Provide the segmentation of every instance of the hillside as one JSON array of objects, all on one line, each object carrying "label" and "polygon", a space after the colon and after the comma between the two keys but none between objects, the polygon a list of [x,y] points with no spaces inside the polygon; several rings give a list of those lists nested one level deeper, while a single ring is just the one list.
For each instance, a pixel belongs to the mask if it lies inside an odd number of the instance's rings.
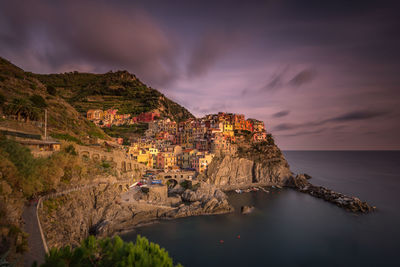
[{"label": "hillside", "polygon": [[1,118],[0,126],[6,128],[34,133],[43,134],[43,124],[46,108],[48,112],[48,130],[50,135],[58,136],[63,133],[64,139],[69,139],[81,142],[90,137],[94,137],[107,138],[103,131],[87,120],[68,103],[63,97],[49,93],[46,85],[42,83],[33,75],[22,70],[4,59],[0,58],[0,101],[1,107],[0,111],[6,118]]},{"label": "hillside", "polygon": [[[26,118],[31,121],[44,121],[44,108],[48,109],[49,132],[54,136],[66,139],[84,141],[89,137],[107,138],[106,133],[84,118],[88,109],[101,109],[116,108],[120,114],[128,113],[135,116],[141,113],[156,110],[163,116],[180,121],[194,116],[183,107],[172,101],[156,90],[147,86],[134,76],[126,71],[111,72],[104,74],[98,74],[71,72],[70,73],[45,75],[26,72],[4,59],[0,57],[0,96],[1,112],[6,115],[12,115]],[[130,133],[142,133],[144,129],[143,124],[130,127],[115,127],[107,132],[113,136],[124,136]],[[0,125],[16,128],[20,127],[15,123],[1,121]],[[40,132],[42,127],[30,127],[32,132]],[[23,129],[29,126],[23,125]]]},{"label": "hillside", "polygon": [[59,74],[41,75],[33,74],[32,76],[38,79],[56,94],[60,96],[73,106],[78,112],[85,113],[90,109],[96,108],[105,110],[111,108],[117,108],[119,114],[130,114],[135,117],[141,113],[156,110],[160,112],[162,116],[168,117],[179,122],[194,116],[181,106],[167,98],[158,91],[144,84],[135,76],[126,71],[118,71],[101,74],[82,73],[74,72]]}]

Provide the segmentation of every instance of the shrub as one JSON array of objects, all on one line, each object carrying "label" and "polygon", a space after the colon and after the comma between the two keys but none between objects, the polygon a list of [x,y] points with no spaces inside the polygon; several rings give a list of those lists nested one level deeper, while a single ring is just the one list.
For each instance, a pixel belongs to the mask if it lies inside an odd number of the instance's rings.
[{"label": "shrub", "polygon": [[64,150],[65,152],[74,156],[78,155],[77,154],[77,153],[74,146],[73,145],[70,145],[66,146]]},{"label": "shrub", "polygon": [[3,105],[5,103],[6,99],[3,94],[0,93],[0,105]]},{"label": "shrub", "polygon": [[107,169],[111,167],[110,163],[105,161],[103,161],[101,165],[103,168]]},{"label": "shrub", "polygon": [[92,137],[96,137],[100,139],[105,139],[105,138],[104,134],[99,131],[98,129],[95,129],[88,132],[88,134]]},{"label": "shrub", "polygon": [[49,84],[46,88],[47,93],[49,93],[51,95],[55,96],[57,93],[57,91],[55,87],[50,85]]},{"label": "shrub", "polygon": [[68,141],[74,142],[78,144],[82,144],[82,142],[77,138],[68,134],[55,133],[51,133],[50,136],[54,138]]},{"label": "shrub", "polygon": [[117,236],[112,239],[108,238],[101,239],[97,239],[93,236],[90,236],[82,242],[80,247],[72,249],[68,246],[57,249],[53,248],[45,257],[45,262],[41,265],[42,267],[53,266],[135,266],[139,267],[144,266],[174,266],[172,258],[168,254],[168,252],[157,244],[148,241],[145,237],[137,236],[136,243],[128,242],[124,242],[121,238]]},{"label": "shrub", "polygon": [[186,180],[180,183],[180,184],[183,188],[188,189],[192,189],[192,182],[188,180]]},{"label": "shrub", "polygon": [[47,103],[46,102],[43,98],[42,96],[35,94],[33,95],[28,99],[32,102],[35,107],[39,108],[43,108],[47,107]]},{"label": "shrub", "polygon": [[271,145],[274,146],[275,144],[274,138],[273,138],[272,134],[268,133],[267,136],[267,141],[265,141],[269,144],[267,145]]},{"label": "shrub", "polygon": [[12,103],[9,103],[6,107],[5,105],[4,110],[5,114],[12,115],[16,115],[18,116],[18,120],[21,118],[36,120],[40,117],[38,109],[32,106],[30,102],[23,98],[15,98],[17,99],[13,99]]},{"label": "shrub", "polygon": [[60,152],[54,153],[50,158],[34,158],[29,150],[14,141],[6,139],[5,137],[0,135],[0,172],[3,173],[4,180],[12,187],[14,194],[21,191],[27,197],[31,197],[40,193],[49,192],[57,188],[60,182],[67,182],[78,181],[83,178],[87,178],[87,170],[81,163],[79,158],[71,154],[73,150],[67,147],[71,153]]}]

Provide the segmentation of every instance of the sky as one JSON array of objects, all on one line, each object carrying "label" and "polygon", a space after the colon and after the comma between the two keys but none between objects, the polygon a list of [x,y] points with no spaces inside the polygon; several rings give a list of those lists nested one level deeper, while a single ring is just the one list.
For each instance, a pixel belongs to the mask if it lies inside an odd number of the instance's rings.
[{"label": "sky", "polygon": [[137,1],[70,0],[0,1],[0,55],[27,71],[39,73],[55,73],[75,71],[102,73],[112,70],[127,70],[149,85],[185,107],[198,117],[220,111],[244,114],[264,121],[268,132],[272,133],[280,147],[285,150],[375,150],[400,149],[400,1],[265,1],[155,0]]}]

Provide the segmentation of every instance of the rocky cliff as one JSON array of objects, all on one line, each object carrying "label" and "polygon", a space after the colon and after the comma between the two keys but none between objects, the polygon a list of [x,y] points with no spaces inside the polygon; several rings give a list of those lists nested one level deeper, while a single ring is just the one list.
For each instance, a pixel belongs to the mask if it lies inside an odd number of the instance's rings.
[{"label": "rocky cliff", "polygon": [[257,143],[236,144],[235,152],[221,154],[213,159],[204,175],[199,177],[208,183],[215,185],[223,190],[230,190],[255,186],[261,186],[284,185],[286,180],[293,175],[286,160],[278,147],[272,142],[261,142]]},{"label": "rocky cliff", "polygon": [[105,185],[72,193],[44,201],[43,207],[39,212],[40,218],[49,247],[60,247],[64,245],[78,245],[80,241],[90,234],[94,234],[98,236],[109,236],[119,232],[131,230],[133,227],[163,219],[170,219],[195,215],[218,214],[232,211],[233,209],[229,204],[225,194],[214,186],[203,183],[199,183],[198,185],[187,188],[182,187],[174,189],[166,201],[154,201],[151,203],[142,200],[128,201],[123,200],[121,196],[126,190],[126,185],[122,186],[118,185]]}]

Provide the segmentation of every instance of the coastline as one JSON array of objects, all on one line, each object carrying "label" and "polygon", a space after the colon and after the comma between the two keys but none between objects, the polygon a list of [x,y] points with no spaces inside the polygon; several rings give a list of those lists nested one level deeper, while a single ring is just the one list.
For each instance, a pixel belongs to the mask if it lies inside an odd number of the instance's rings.
[{"label": "coastline", "polygon": [[81,240],[91,234],[98,236],[110,236],[121,233],[131,231],[138,227],[156,223],[162,220],[170,220],[178,218],[193,216],[204,216],[228,213],[234,210],[227,200],[226,195],[220,190],[213,186],[202,183],[202,186],[198,189],[197,193],[190,190],[185,190],[181,197],[182,200],[178,203],[168,205],[159,203],[127,202],[121,201],[121,195],[122,191],[120,187],[115,185],[111,185],[100,187],[87,188],[82,192],[72,192],[66,195],[60,195],[45,201],[39,211],[40,219],[46,238],[49,247],[60,247],[66,245],[70,245],[74,246],[79,245]]}]

